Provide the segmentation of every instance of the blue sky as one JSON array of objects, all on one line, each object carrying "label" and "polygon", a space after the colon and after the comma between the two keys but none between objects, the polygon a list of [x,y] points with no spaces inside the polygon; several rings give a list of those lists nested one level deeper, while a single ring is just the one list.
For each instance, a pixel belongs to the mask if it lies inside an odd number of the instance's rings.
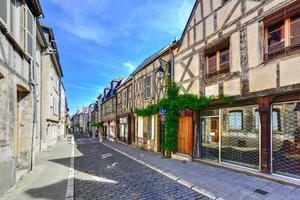
[{"label": "blue sky", "polygon": [[103,89],[114,77],[125,76],[129,75],[144,59],[167,44],[171,43],[175,36],[180,37],[189,16],[195,0],[40,0],[44,11],[45,17],[42,21],[50,26],[54,28],[55,35],[57,42],[64,74],[63,80],[66,90],[71,115],[83,106],[96,101],[97,96],[101,93]]}]

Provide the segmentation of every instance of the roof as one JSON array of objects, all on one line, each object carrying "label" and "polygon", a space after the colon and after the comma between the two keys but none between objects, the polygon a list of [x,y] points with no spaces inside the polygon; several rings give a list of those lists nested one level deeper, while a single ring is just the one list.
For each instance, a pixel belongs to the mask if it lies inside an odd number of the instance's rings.
[{"label": "roof", "polygon": [[132,80],[133,77],[131,76],[128,77],[123,79],[121,83],[116,89],[117,89],[124,85],[128,82]]},{"label": "roof", "polygon": [[52,47],[56,50],[55,57],[57,61],[58,65],[59,72],[61,75],[61,77],[63,77],[63,73],[62,68],[60,63],[60,59],[58,49],[56,44],[55,37],[53,29],[49,26],[46,25],[42,23],[40,23],[43,30],[45,30],[49,33],[50,37],[50,44],[47,45],[52,45]]},{"label": "roof", "polygon": [[27,4],[34,16],[38,17],[43,16],[44,16],[42,8],[40,3],[39,0],[28,0],[27,3]]},{"label": "roof", "polygon": [[180,45],[182,44],[185,33],[187,32],[188,26],[193,16],[198,4],[198,0],[196,0],[193,7],[192,12],[191,12],[188,20],[186,24],[182,34],[181,37],[178,42],[179,42],[179,46]]},{"label": "roof", "polygon": [[172,48],[174,44],[170,45],[167,45],[163,48],[153,54],[147,58],[132,72],[130,76],[132,76],[139,72],[140,71],[156,59],[166,52],[171,48]]}]

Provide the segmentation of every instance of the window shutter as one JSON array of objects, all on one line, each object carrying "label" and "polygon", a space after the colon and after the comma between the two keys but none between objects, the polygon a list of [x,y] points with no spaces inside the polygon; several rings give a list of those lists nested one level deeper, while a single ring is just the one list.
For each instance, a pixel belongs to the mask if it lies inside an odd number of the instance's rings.
[{"label": "window shutter", "polygon": [[8,0],[0,0],[0,16],[1,22],[3,22],[6,26],[8,22]]},{"label": "window shutter", "polygon": [[295,45],[299,45],[300,43],[300,15],[296,16],[291,19],[291,45],[293,46]]},{"label": "window shutter", "polygon": [[220,56],[220,69],[221,71],[229,69],[229,65],[230,67],[229,63],[230,59],[229,61],[229,49],[224,49],[226,50],[221,51]]},{"label": "window shutter", "polygon": [[209,56],[208,59],[208,74],[212,74],[217,72],[217,56],[215,55],[211,56]]},{"label": "window shutter", "polygon": [[26,27],[26,38],[27,36],[26,44],[27,42],[26,49],[27,53],[32,57],[33,55],[33,35],[34,19],[33,14],[32,16],[31,12],[27,6],[26,11],[26,22],[27,20]]}]

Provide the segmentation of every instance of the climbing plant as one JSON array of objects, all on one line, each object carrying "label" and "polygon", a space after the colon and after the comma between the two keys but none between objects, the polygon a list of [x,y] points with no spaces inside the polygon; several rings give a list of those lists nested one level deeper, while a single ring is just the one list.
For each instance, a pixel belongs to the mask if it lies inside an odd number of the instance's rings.
[{"label": "climbing plant", "polygon": [[[166,109],[165,119],[165,126],[166,130],[164,139],[162,147],[167,153],[169,156],[171,152],[175,152],[177,147],[178,121],[178,117],[180,113],[186,109],[189,109],[195,111],[202,109],[210,104],[213,100],[213,98],[207,97],[200,97],[196,95],[190,94],[179,94],[180,89],[176,83],[168,81],[167,88],[167,94],[166,98],[161,99],[157,104],[152,104],[143,109],[135,109],[135,113],[139,116],[144,116],[142,117],[158,114],[160,109]],[[219,101],[227,103],[231,103],[235,101],[233,97],[220,96]]]}]

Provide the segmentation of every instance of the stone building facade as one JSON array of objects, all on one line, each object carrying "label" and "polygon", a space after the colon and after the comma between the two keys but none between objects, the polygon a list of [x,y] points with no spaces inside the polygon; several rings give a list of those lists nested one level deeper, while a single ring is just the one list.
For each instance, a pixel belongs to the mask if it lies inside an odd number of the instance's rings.
[{"label": "stone building facade", "polygon": [[0,103],[0,149],[1,153],[0,164],[0,194],[10,188],[23,172],[30,170],[33,162],[33,136],[35,128],[33,122],[33,112],[34,100],[32,91],[33,89],[34,78],[32,72],[34,68],[35,58],[35,49],[33,48],[36,43],[36,28],[35,24],[37,19],[42,13],[41,9],[37,1],[30,1],[27,3],[21,3],[18,1],[12,1],[4,0],[0,2],[1,11],[0,16],[0,25],[1,29],[0,36],[0,90],[1,94]]},{"label": "stone building facade", "polygon": [[60,132],[59,124],[61,119],[61,90],[65,88],[61,88],[61,80],[63,75],[58,52],[55,40],[53,29],[50,27],[42,24],[41,27],[45,38],[47,42],[47,47],[53,52],[47,53],[43,53],[41,58],[42,66],[42,77],[41,88],[42,104],[43,110],[41,115],[42,121],[42,125],[41,129],[42,137],[41,139],[42,143],[42,150],[46,149],[56,143]]},{"label": "stone building facade", "polygon": [[35,161],[35,153],[41,150],[43,145],[42,140],[44,132],[42,131],[43,123],[41,116],[46,111],[43,103],[43,93],[49,94],[49,89],[40,87],[44,81],[43,72],[45,67],[43,62],[44,52],[48,50],[48,44],[43,31],[38,20],[39,17],[43,16],[42,10],[38,0],[19,1],[15,0],[0,0],[0,91],[1,95],[0,102],[0,153],[0,195],[7,190],[23,175],[33,168]]},{"label": "stone building facade", "polygon": [[[218,165],[224,165],[238,169],[246,169],[268,173],[280,178],[282,176],[290,181],[294,178],[300,179],[299,138],[300,76],[298,75],[300,63],[299,51],[300,47],[300,2],[291,0],[270,1],[234,0],[217,0],[213,1],[197,0],[179,43],[179,47],[175,51],[174,79],[180,86],[182,92],[205,96],[215,97],[215,102],[208,109],[193,113],[192,118],[179,120],[181,124],[191,128],[186,133],[178,134],[191,139],[193,144],[182,152],[202,161]],[[218,101],[219,96],[236,96],[236,101],[232,106]]]}]

